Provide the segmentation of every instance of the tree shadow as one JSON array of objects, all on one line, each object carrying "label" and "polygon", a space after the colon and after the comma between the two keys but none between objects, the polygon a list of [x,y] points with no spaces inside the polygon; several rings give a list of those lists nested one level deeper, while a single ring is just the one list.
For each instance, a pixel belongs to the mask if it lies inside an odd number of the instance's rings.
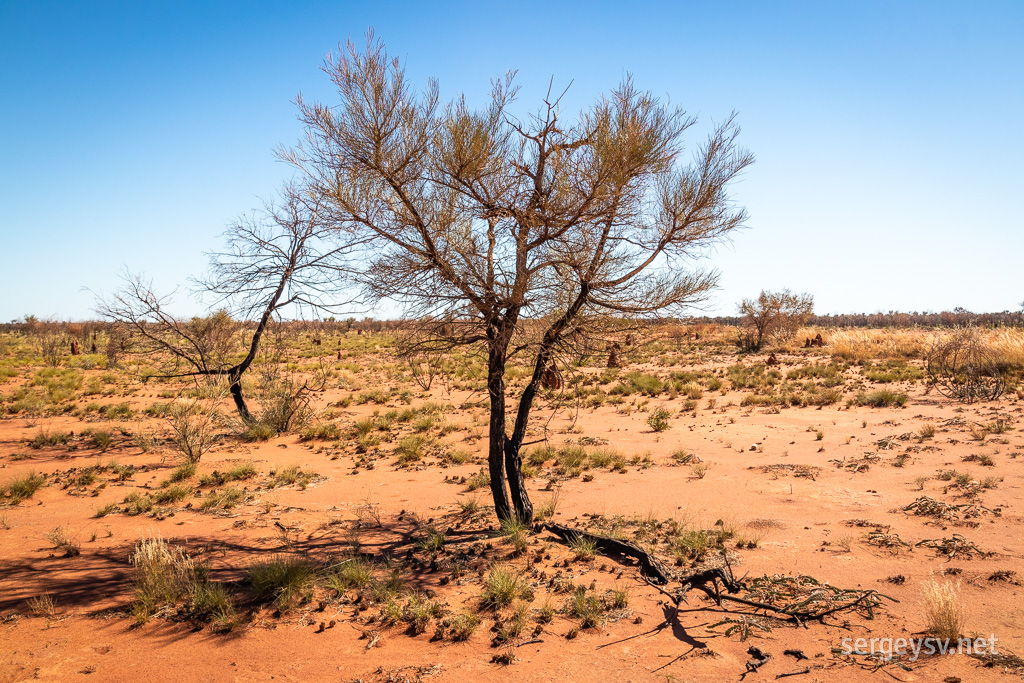
[{"label": "tree shadow", "polygon": [[599,646],[598,649],[646,636],[655,636],[670,627],[673,638],[691,646],[691,651],[707,647],[706,643],[696,639],[689,634],[678,618],[680,611],[678,607],[662,602],[663,620],[650,630],[621,639]]},{"label": "tree shadow", "polygon": [[0,612],[23,608],[29,599],[48,594],[60,608],[76,608],[93,612],[102,611],[122,602],[131,589],[131,569],[128,559],[128,549],[115,546],[69,558],[20,558],[12,560],[0,560],[0,581],[5,585],[0,594]]},{"label": "tree shadow", "polygon": [[[181,541],[171,541],[172,546],[183,548],[196,562],[209,564],[209,580],[228,584],[238,593],[242,593],[246,568],[256,562],[279,557],[307,557],[320,567],[327,568],[338,556],[353,555],[382,568],[401,567],[403,584],[415,591],[422,591],[437,584],[444,572],[417,548],[426,527],[420,520],[411,516],[360,528],[358,546],[353,546],[352,529],[347,525],[321,525],[299,538],[290,536],[296,531],[280,525],[277,538],[227,539],[212,535],[192,535]],[[56,555],[0,559],[0,612],[26,611],[30,600],[48,594],[61,610],[71,609],[93,616],[128,610],[133,598],[134,574],[130,559],[138,541],[134,540],[92,550],[85,550],[76,557],[60,557]],[[479,527],[447,530],[448,543],[493,537],[482,521]],[[442,518],[437,526],[444,531],[448,518]],[[32,551],[45,552],[50,548],[39,548]]]}]

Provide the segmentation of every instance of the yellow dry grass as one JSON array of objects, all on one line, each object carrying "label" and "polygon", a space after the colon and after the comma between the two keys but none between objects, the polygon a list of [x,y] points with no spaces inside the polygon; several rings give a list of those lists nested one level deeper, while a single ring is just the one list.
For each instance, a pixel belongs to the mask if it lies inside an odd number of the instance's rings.
[{"label": "yellow dry grass", "polygon": [[[834,329],[807,327],[799,330],[792,345],[799,346],[798,342],[821,333],[827,344],[826,348],[836,359],[860,363],[871,360],[902,359],[910,360],[923,359],[934,345],[945,340],[954,331],[947,329],[940,330],[923,328],[847,329]],[[982,339],[999,354],[1001,362],[1005,367],[1024,369],[1024,329],[1016,328],[981,330]]]},{"label": "yellow dry grass", "polygon": [[797,339],[813,338],[820,333],[826,342],[828,350],[835,358],[850,362],[863,362],[871,360],[896,359],[922,359],[930,347],[940,337],[934,330],[914,329],[839,329],[803,328],[797,332]]},{"label": "yellow dry grass", "polygon": [[1017,328],[1012,329],[1004,328],[997,330],[993,330],[987,335],[986,340],[992,348],[998,352],[1003,363],[1008,366],[1024,370],[1024,330]]},{"label": "yellow dry grass", "polygon": [[960,594],[960,585],[947,582],[941,583],[932,579],[921,586],[925,615],[928,623],[927,629],[932,635],[946,639],[958,639],[964,630],[965,614],[963,603]]}]

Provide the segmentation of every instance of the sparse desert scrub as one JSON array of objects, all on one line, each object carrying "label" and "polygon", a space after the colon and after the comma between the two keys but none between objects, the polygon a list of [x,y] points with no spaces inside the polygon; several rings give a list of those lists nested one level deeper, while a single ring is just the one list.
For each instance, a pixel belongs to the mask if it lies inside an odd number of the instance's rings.
[{"label": "sparse desert scrub", "polygon": [[145,623],[162,606],[179,607],[185,610],[189,618],[201,622],[213,621],[227,631],[237,623],[233,601],[224,585],[209,581],[209,570],[206,565],[196,562],[180,547],[172,547],[160,537],[144,539],[138,543],[130,559],[134,570],[135,594],[132,606],[132,614],[137,624]]},{"label": "sparse desert scrub", "polygon": [[[210,474],[202,475],[199,480],[199,485],[203,487],[212,486],[222,486],[227,483],[249,479],[258,475],[258,470],[252,461],[243,461],[233,465],[224,472],[216,470]],[[300,470],[297,466],[284,469],[280,474],[272,473],[275,478],[271,482],[272,486],[294,483],[300,478]],[[187,463],[178,468],[172,475],[171,481],[177,481],[179,472],[191,464]],[[191,473],[180,478],[186,479],[194,475],[195,470],[194,466],[189,470],[184,470]]]},{"label": "sparse desert scrub", "polygon": [[375,579],[371,566],[361,558],[357,556],[348,556],[339,561],[327,576],[326,583],[329,588],[340,594],[350,589],[364,589],[373,583]]},{"label": "sparse desert scrub", "polygon": [[466,478],[465,484],[466,486],[466,490],[471,492],[489,486],[490,482],[490,476],[486,469],[481,468],[478,472]]},{"label": "sparse desert scrub", "polygon": [[[245,425],[241,433],[242,437],[248,441],[266,441],[276,436],[277,432],[272,426],[258,421],[254,421]],[[305,438],[305,431],[303,435]]]},{"label": "sparse desert scrub", "polygon": [[[110,447],[113,440],[113,436],[111,432],[107,430],[96,430],[94,431],[90,431],[89,436],[93,447],[105,453]],[[84,432],[82,436],[86,436]]]},{"label": "sparse desert scrub", "polygon": [[566,614],[579,620],[579,627],[584,630],[601,626],[606,618],[606,605],[600,597],[590,592],[583,586],[577,588],[567,602],[564,608]]},{"label": "sparse desert scrub", "polygon": [[174,469],[170,476],[170,482],[180,482],[194,477],[196,473],[196,463],[192,462],[185,462]]},{"label": "sparse desert scrub", "polygon": [[139,432],[132,435],[132,443],[139,448],[142,452],[147,453],[157,448],[158,442],[156,438],[152,433],[146,432]]},{"label": "sparse desert scrub", "polygon": [[673,452],[670,457],[674,461],[679,464],[691,464],[696,462],[700,462],[700,458],[695,454],[681,449]]},{"label": "sparse desert scrub", "polygon": [[903,407],[909,399],[908,395],[904,393],[891,391],[887,389],[879,389],[872,391],[859,393],[847,401],[848,405],[867,406],[878,408],[893,407]]},{"label": "sparse desert scrub", "polygon": [[513,549],[517,553],[521,553],[526,549],[528,542],[529,527],[516,519],[502,520],[499,528],[499,532],[502,537]]},{"label": "sparse desert scrub", "polygon": [[[301,489],[307,488],[317,477],[316,473],[309,470],[303,470],[299,465],[293,465],[276,472],[270,472],[271,479],[269,483],[271,487],[276,487],[296,485]],[[236,466],[238,469],[233,470],[235,476],[240,479],[253,476],[254,472],[250,469],[251,463],[249,467],[240,466]]]},{"label": "sparse desert scrub", "polygon": [[573,553],[574,559],[582,561],[592,561],[596,555],[596,542],[592,539],[581,535],[574,538],[569,545]]},{"label": "sparse desert scrub", "polygon": [[552,494],[545,500],[539,503],[535,513],[539,521],[552,518],[557,510],[560,499],[560,489],[556,488]]},{"label": "sparse desert scrub", "polygon": [[[300,432],[263,444],[246,443],[241,433],[224,424],[221,443],[197,465],[168,453],[147,456],[131,445],[131,430],[166,435],[162,412],[141,410],[158,395],[176,401],[182,387],[153,380],[144,389],[122,380],[109,385],[126,394],[106,401],[132,401],[135,422],[118,425],[96,406],[29,419],[25,414],[5,421],[14,446],[0,455],[4,496],[11,478],[45,468],[48,487],[19,508],[0,508],[0,535],[14,548],[19,534],[35,534],[32,549],[60,570],[83,570],[155,527],[197,542],[193,562],[207,558],[231,583],[207,582],[198,566],[174,600],[137,611],[137,617],[215,626],[251,619],[282,632],[297,626],[328,628],[325,638],[368,636],[354,646],[387,644],[367,657],[384,657],[396,639],[425,631],[417,644],[443,652],[458,640],[457,655],[489,661],[492,642],[506,649],[538,637],[550,642],[598,624],[617,638],[651,627],[652,589],[626,594],[622,587],[639,580],[637,565],[590,553],[521,528],[496,532],[482,445],[464,442],[470,431],[488,422],[485,398],[451,399],[436,382],[433,394],[413,390],[409,405],[400,397],[411,381],[377,346],[383,336],[319,334],[332,353],[338,346],[358,370],[361,392],[377,388],[388,393],[390,406],[354,405],[352,389],[333,386],[320,398],[320,419],[339,426],[340,438],[300,442]],[[1007,599],[1015,583],[987,578],[997,559],[970,560],[962,546],[947,542],[959,532],[986,550],[1017,549],[1014,537],[993,544],[987,524],[1015,506],[1022,434],[1013,394],[977,410],[939,402],[920,382],[871,375],[921,366],[915,359],[875,359],[853,366],[829,357],[829,348],[778,353],[782,366],[756,369],[762,358],[745,356],[735,379],[761,385],[752,391],[765,403],[737,405],[750,390],[733,392],[727,376],[738,355],[716,341],[712,348],[672,353],[635,343],[621,357],[665,386],[658,399],[629,387],[631,394],[611,395],[632,415],[618,414],[608,400],[575,414],[563,407],[542,430],[529,433],[522,455],[539,521],[556,520],[652,551],[667,568],[679,561],[682,573],[723,557],[753,560],[771,576],[779,559],[779,534],[743,526],[736,532],[713,521],[733,511],[638,502],[638,485],[667,500],[666,485],[714,500],[741,487],[756,505],[765,486],[793,502],[779,521],[802,550],[818,549],[822,523],[837,523],[826,503],[800,494],[812,488],[831,494],[844,487],[875,488],[901,505],[927,493],[943,504],[912,508],[928,517],[910,517],[885,505],[867,516],[914,542],[933,536],[937,541],[900,554],[908,585],[933,563],[983,586],[994,603]],[[275,592],[257,598],[245,567],[268,556],[250,543],[259,538],[268,549],[310,559],[315,577],[278,617]],[[837,559],[856,569],[879,550],[831,530],[814,577],[824,583],[838,580]],[[483,598],[490,570],[506,566],[538,600],[520,595],[500,609]],[[915,404],[909,411],[896,406],[846,409],[845,399],[878,389],[907,393]],[[608,371],[603,352],[574,366],[588,392],[602,375],[622,384],[632,368]],[[791,469],[766,485],[745,470],[775,461],[818,464],[814,480]],[[80,541],[84,559],[65,559],[44,537],[58,522]],[[396,445],[407,436],[430,439],[410,468],[394,473]],[[66,602],[59,586],[27,585],[22,599],[49,591],[61,603],[61,618],[81,619],[77,598]],[[291,339],[286,361],[301,371],[313,364],[308,332]],[[642,423],[659,403],[672,410],[672,429],[657,437]],[[25,445],[39,429],[67,433],[67,443],[37,451]],[[437,506],[399,500],[424,482],[436,488]],[[316,470],[317,492],[270,490]],[[110,431],[119,466],[92,447],[95,431]],[[890,614],[907,631],[922,629],[924,612]],[[830,459],[844,463],[871,462],[870,484],[860,472],[823,465]],[[697,416],[680,410],[694,385],[704,390]],[[199,649],[213,642],[226,653],[235,647],[229,639],[187,635]],[[699,481],[697,452],[714,459],[715,476]],[[715,641],[730,658],[744,655],[735,638]],[[570,394],[554,392],[538,401],[551,411]],[[714,381],[723,382],[726,393],[704,411]],[[9,393],[34,373],[20,368],[19,378],[2,388]],[[373,512],[359,509],[369,484],[373,493]],[[33,533],[30,526],[47,514],[61,515]],[[872,625],[864,614],[849,613],[851,624]],[[440,396],[447,404],[441,413],[425,406]],[[689,595],[691,608],[706,604],[695,592]],[[91,519],[122,512],[141,517]],[[248,495],[259,496],[257,505],[238,504]],[[102,371],[85,371],[84,387]],[[879,451],[878,440],[889,440],[895,448]],[[82,518],[65,517],[71,502]],[[520,391],[530,374],[527,367],[518,378]],[[979,626],[992,615],[979,606]],[[763,450],[747,451],[766,434]],[[377,440],[362,450],[360,435]],[[220,512],[224,493],[233,509]],[[622,464],[628,476],[607,473]],[[972,441],[971,426],[986,438]],[[432,632],[444,643],[426,644]],[[132,637],[150,637],[155,626]],[[581,405],[595,394],[580,393]],[[926,525],[916,532],[903,524]]]},{"label": "sparse desert scrub", "polygon": [[395,452],[397,456],[397,464],[400,466],[406,466],[421,460],[424,454],[424,448],[430,442],[427,437],[420,435],[410,435],[400,439]]},{"label": "sparse desert scrub", "polygon": [[336,423],[330,422],[317,422],[307,426],[302,431],[300,437],[302,441],[317,440],[336,440],[342,438],[342,430]]},{"label": "sparse desert scrub", "polygon": [[136,515],[148,513],[153,509],[154,501],[150,495],[140,493],[137,491],[133,491],[124,498],[122,511],[128,515]]},{"label": "sparse desert scrub", "polygon": [[443,638],[447,636],[451,641],[459,642],[468,640],[480,625],[482,620],[480,616],[472,612],[464,611],[457,614],[444,617],[439,624],[437,634],[437,638]]},{"label": "sparse desert scrub", "polygon": [[163,504],[176,503],[192,496],[194,489],[190,486],[182,484],[171,484],[166,487],[159,489],[153,494],[153,499],[156,504]]},{"label": "sparse desert scrub", "polygon": [[861,368],[861,374],[868,380],[876,383],[909,382],[915,381],[923,378],[925,374],[923,370],[913,366],[902,360],[891,360],[874,363],[868,360]]}]

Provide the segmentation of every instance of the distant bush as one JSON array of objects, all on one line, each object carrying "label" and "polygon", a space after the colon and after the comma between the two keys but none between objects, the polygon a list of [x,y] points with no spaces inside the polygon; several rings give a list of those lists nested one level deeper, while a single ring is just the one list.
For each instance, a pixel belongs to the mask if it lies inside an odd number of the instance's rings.
[{"label": "distant bush", "polygon": [[779,292],[770,292],[762,290],[757,299],[743,299],[739,306],[743,326],[749,330],[740,336],[740,347],[745,350],[759,350],[764,343],[772,339],[784,339],[792,336],[813,314],[813,297],[807,294],[793,294],[787,288]]},{"label": "distant bush", "polygon": [[667,410],[663,408],[657,408],[651,411],[646,421],[653,431],[660,432],[668,429],[670,425],[669,420],[671,413]]}]

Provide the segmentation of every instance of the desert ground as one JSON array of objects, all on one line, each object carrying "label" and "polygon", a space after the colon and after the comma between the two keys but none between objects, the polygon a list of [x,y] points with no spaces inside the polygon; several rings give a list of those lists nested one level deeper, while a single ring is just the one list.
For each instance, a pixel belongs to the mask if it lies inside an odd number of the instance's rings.
[{"label": "desert ground", "polygon": [[[734,327],[707,325],[669,335],[653,327],[622,343],[619,368],[608,369],[606,350],[565,365],[562,388],[546,390],[534,415],[524,459],[537,525],[498,527],[486,479],[487,405],[483,360],[466,350],[448,358],[430,382],[395,353],[392,333],[334,329],[281,331],[278,354],[247,380],[253,407],[271,404],[266,377],[295,382],[320,375],[325,381],[291,429],[281,434],[243,427],[221,385],[154,377],[146,359],[125,357],[109,368],[103,330],[74,357],[66,347],[48,364],[31,334],[0,333],[0,680],[209,681],[772,680],[789,673],[794,681],[1005,681],[1024,673],[1024,573],[1024,391],[1012,383],[999,399],[966,404],[944,397],[929,384],[922,359],[941,330],[801,330],[795,338],[755,354],[737,351]],[[962,636],[996,638],[997,653],[887,656],[844,646],[844,639],[923,638],[930,634],[928,587],[953,594],[948,610],[962,610]],[[603,552],[584,536],[569,544],[544,525],[558,524],[635,544],[658,559],[672,580],[662,587],[646,580],[633,558]],[[780,608],[768,611],[683,585],[698,570],[724,567],[744,585],[734,596]],[[1006,328],[985,332],[1008,353],[1024,356],[1024,332]],[[528,368],[512,365],[507,374],[510,396],[527,381]],[[191,465],[173,428],[185,426],[194,449]],[[821,618],[793,618],[797,603],[818,614]],[[825,346],[802,349],[804,339],[821,333]]]}]

